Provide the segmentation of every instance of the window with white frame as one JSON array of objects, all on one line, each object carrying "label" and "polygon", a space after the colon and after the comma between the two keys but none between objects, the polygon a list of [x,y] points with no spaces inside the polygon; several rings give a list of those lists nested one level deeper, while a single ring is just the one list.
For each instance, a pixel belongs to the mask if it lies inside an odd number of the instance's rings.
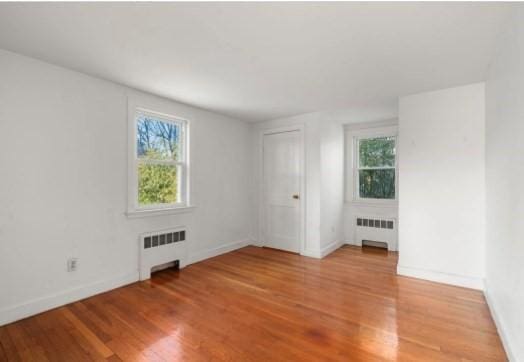
[{"label": "window with white frame", "polygon": [[188,125],[186,120],[171,116],[141,109],[137,109],[134,118],[132,135],[134,144],[132,158],[131,187],[133,207],[131,209],[135,211],[160,210],[187,206],[188,156]]},{"label": "window with white frame", "polygon": [[354,199],[362,201],[381,201],[396,200],[396,180],[397,176],[396,163],[396,135],[393,133],[368,133],[364,132],[354,137],[354,147],[353,151],[354,157]]},{"label": "window with white frame", "polygon": [[357,178],[358,198],[363,199],[395,199],[396,153],[396,137],[392,136],[385,136],[387,137],[358,138],[357,147]]}]

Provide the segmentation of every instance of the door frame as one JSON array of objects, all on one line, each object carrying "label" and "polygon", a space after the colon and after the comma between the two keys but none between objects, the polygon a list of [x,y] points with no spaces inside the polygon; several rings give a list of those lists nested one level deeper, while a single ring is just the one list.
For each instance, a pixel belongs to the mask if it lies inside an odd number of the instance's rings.
[{"label": "door frame", "polygon": [[258,246],[265,246],[265,240],[262,238],[265,225],[264,194],[265,189],[264,180],[264,136],[274,134],[299,131],[299,170],[300,178],[299,182],[300,188],[299,192],[300,198],[300,203],[299,210],[300,214],[299,237],[299,251],[300,255],[305,255],[306,245],[306,179],[305,150],[305,124],[296,124],[289,126],[266,128],[259,132],[259,145],[258,150],[259,156],[259,199],[258,222]]}]

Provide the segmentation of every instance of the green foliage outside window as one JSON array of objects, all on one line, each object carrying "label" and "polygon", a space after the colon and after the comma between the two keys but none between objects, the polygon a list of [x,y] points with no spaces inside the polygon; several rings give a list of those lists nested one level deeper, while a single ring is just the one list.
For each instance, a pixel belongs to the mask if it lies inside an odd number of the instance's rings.
[{"label": "green foliage outside window", "polygon": [[176,203],[178,200],[178,188],[177,167],[170,165],[164,165],[141,163],[138,168],[138,196],[140,205],[171,203]]},{"label": "green foliage outside window", "polygon": [[382,170],[359,170],[359,190],[361,198],[388,199],[395,199],[395,169],[384,169]]},{"label": "green foliage outside window", "polygon": [[358,177],[359,183],[359,194],[360,198],[386,199],[395,199],[395,159],[396,153],[394,137],[379,137],[379,138],[360,139],[358,152],[359,158],[359,173]]},{"label": "green foliage outside window", "polygon": [[360,139],[359,144],[359,164],[360,168],[375,167],[395,167],[395,137],[381,137],[379,138]]},{"label": "green foliage outside window", "polygon": [[179,202],[179,166],[175,163],[179,161],[181,157],[180,150],[181,129],[180,124],[164,121],[151,116],[141,115],[137,119],[137,136],[136,140],[137,144],[137,156],[140,161],[138,165],[138,205],[169,204]]}]

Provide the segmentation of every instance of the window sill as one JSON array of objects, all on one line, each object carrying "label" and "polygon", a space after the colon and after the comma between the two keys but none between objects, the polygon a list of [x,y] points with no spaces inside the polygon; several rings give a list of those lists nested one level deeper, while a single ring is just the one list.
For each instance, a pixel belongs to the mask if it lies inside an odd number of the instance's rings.
[{"label": "window sill", "polygon": [[125,213],[128,218],[136,218],[149,217],[160,216],[180,214],[193,212],[196,207],[194,206],[185,206],[181,207],[177,207],[161,209],[147,210],[139,210],[129,211]]},{"label": "window sill", "polygon": [[391,201],[376,201],[356,200],[347,200],[345,201],[346,205],[361,206],[365,207],[396,208],[398,207],[398,202],[397,200]]}]

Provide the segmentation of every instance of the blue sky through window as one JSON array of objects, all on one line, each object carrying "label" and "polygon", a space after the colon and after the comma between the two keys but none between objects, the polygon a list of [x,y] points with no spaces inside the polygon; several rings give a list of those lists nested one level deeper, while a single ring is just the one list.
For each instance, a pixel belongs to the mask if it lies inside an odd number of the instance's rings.
[{"label": "blue sky through window", "polygon": [[175,123],[166,121],[146,115],[139,115],[137,119],[137,127],[136,138],[137,144],[137,156],[140,158],[146,158],[162,160],[177,160],[180,156],[180,139],[181,127]]}]

